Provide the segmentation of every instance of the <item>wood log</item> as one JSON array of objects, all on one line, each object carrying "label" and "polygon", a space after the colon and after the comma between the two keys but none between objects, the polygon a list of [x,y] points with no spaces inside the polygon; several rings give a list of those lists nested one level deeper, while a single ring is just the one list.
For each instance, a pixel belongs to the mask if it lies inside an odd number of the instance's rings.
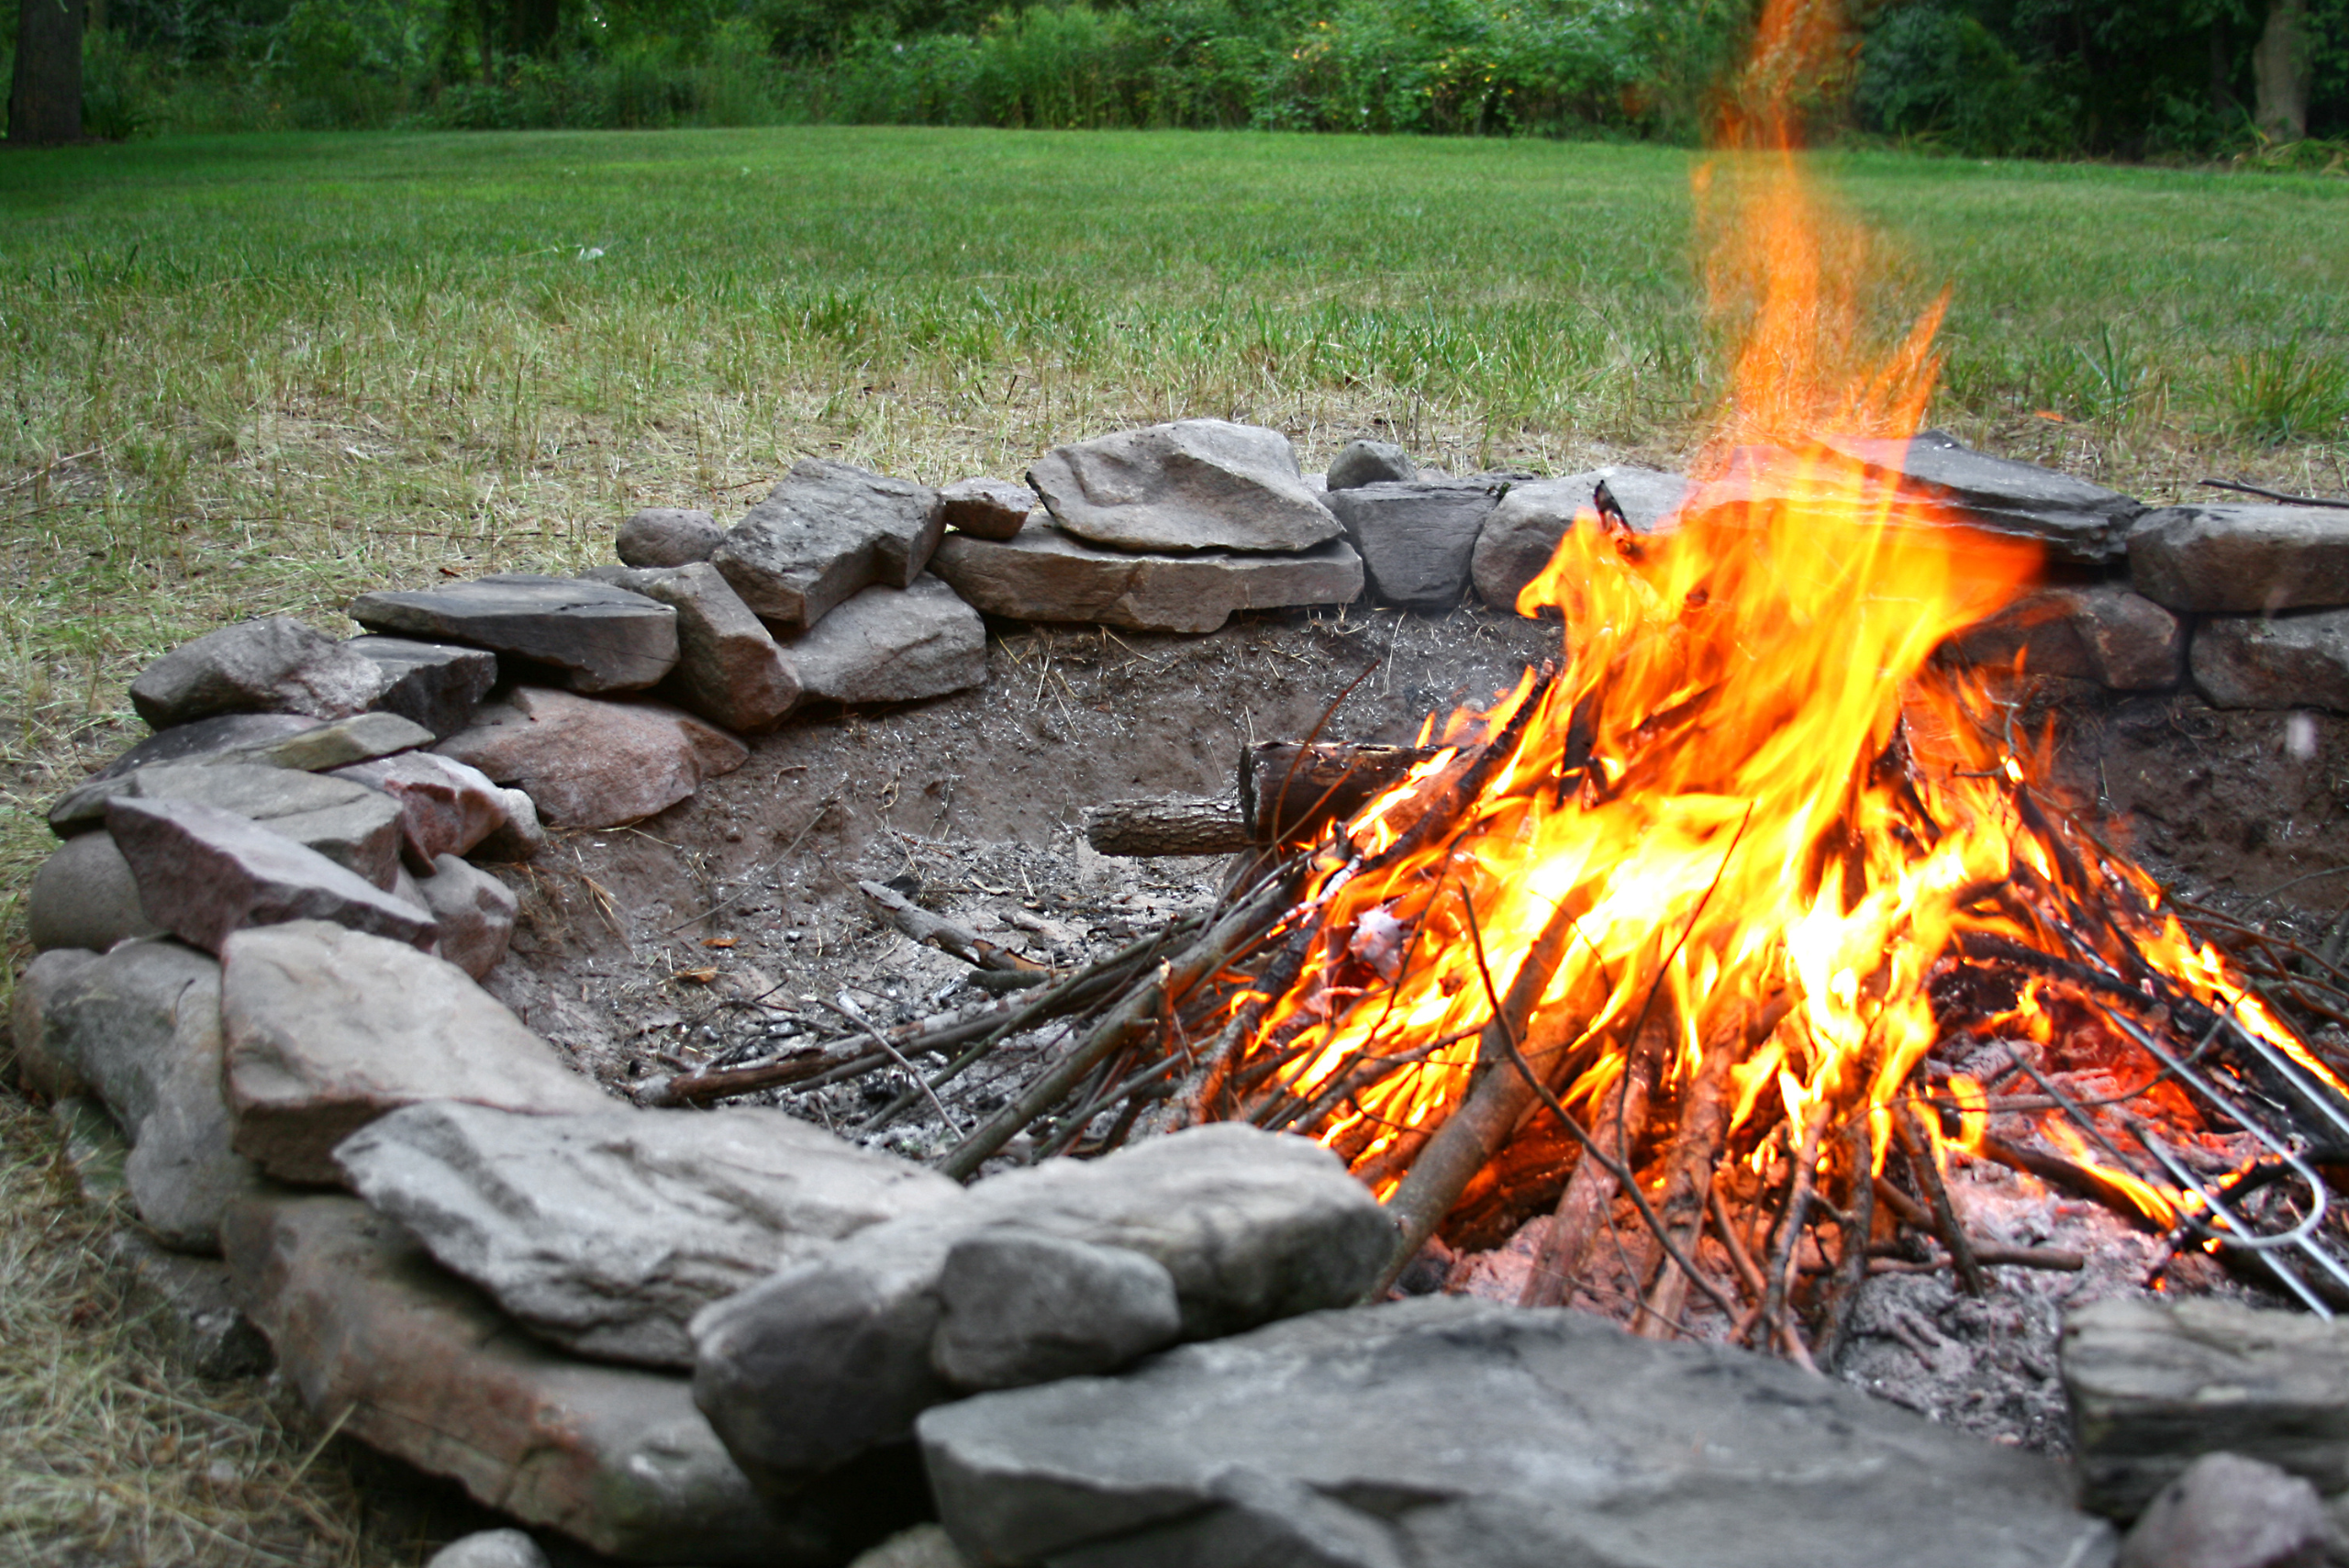
[{"label": "wood log", "polygon": [[[1578,1276],[1582,1256],[1610,1211],[1619,1186],[1613,1173],[1598,1161],[1579,1162],[1545,1233],[1520,1296],[1521,1307],[1553,1307],[1568,1303]],[[1645,1123],[1648,1102],[1672,1040],[1672,1018],[1668,1008],[1654,1012],[1642,1027],[1631,1050],[1623,1074],[1607,1090],[1591,1121],[1590,1131],[1617,1164],[1627,1166]]]},{"label": "wood log", "polygon": [[1163,797],[1115,801],[1087,808],[1083,817],[1085,836],[1097,853],[1128,857],[1219,855],[1313,838],[1330,822],[1348,818],[1397,782],[1434,750],[1369,743],[1275,741],[1252,745],[1242,753],[1234,796],[1228,798]]},{"label": "wood log", "polygon": [[1243,809],[1237,800],[1167,798],[1120,800],[1085,809],[1082,823],[1088,844],[1100,854],[1121,857],[1225,855],[1252,848]]},{"label": "wood log", "polygon": [[982,970],[1019,978],[1027,984],[1042,984],[1051,978],[1048,968],[980,937],[960,924],[923,909],[888,885],[869,880],[858,882],[859,892],[910,939],[949,953]]}]

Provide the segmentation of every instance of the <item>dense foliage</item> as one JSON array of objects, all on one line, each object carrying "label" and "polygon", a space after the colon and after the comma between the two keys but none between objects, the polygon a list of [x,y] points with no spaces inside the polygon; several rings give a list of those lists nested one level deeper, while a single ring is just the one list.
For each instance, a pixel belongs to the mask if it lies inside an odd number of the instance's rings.
[{"label": "dense foliage", "polygon": [[[263,127],[634,127],[822,121],[1057,128],[1205,127],[1474,134],[1610,134],[1686,139],[1702,132],[1711,90],[1751,24],[1753,0],[95,0],[86,69],[88,125],[100,135]],[[2349,135],[2349,0],[2305,0],[2310,146],[2280,153],[2254,122],[2254,49],[2276,0],[1820,0],[1852,8],[1856,56],[1827,104],[1829,124],[1845,131],[1978,156],[2239,157],[2339,167],[2337,139]]]}]

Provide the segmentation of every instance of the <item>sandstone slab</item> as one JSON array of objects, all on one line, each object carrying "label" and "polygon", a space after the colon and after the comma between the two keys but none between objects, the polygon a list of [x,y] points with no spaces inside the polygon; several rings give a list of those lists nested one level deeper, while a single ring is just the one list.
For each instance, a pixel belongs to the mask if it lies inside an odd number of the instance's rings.
[{"label": "sandstone slab", "polygon": [[959,481],[940,491],[946,527],[982,539],[1003,539],[1016,536],[1038,503],[1036,495],[1024,485],[981,476]]},{"label": "sandstone slab", "polygon": [[122,1169],[131,1200],[142,1221],[168,1246],[198,1252],[217,1250],[221,1213],[228,1202],[250,1188],[257,1173],[231,1147],[231,1121],[222,1091],[221,967],[211,958],[169,940],[131,941],[99,958],[61,951],[41,955],[27,976],[17,1021],[20,1063],[28,1085],[55,1099],[87,1094],[100,1100],[130,1145]]},{"label": "sandstone slab", "polygon": [[1470,586],[1472,555],[1501,486],[1458,481],[1393,481],[1364,484],[1331,492],[1326,502],[1344,528],[1346,538],[1362,558],[1371,595],[1380,601],[1435,612],[1455,606]]},{"label": "sandstone slab", "polygon": [[621,527],[615,537],[615,552],[623,565],[633,568],[669,568],[707,562],[727,531],[707,510],[663,507],[639,509]]},{"label": "sandstone slab", "polygon": [[610,827],[651,815],[691,796],[703,782],[741,766],[749,752],[735,738],[681,710],[652,703],[604,702],[547,688],[518,687],[502,702],[484,706],[473,727],[443,742],[436,751],[528,794],[543,820],[564,827]]},{"label": "sandstone slab", "polygon": [[384,690],[384,679],[378,668],[311,628],[284,617],[271,617],[228,626],[186,643],[146,668],[132,683],[129,695],[139,716],[157,729],[231,712],[279,712],[331,719],[365,711]]},{"label": "sandstone slab", "polygon": [[154,767],[84,784],[51,806],[51,824],[69,833],[104,824],[108,802],[117,799],[176,800],[212,806],[265,824],[281,835],[309,847],[377,885],[388,886],[398,851],[399,807],[386,796],[354,782],[215,757]]},{"label": "sandstone slab", "polygon": [[1325,478],[1326,492],[1333,492],[1377,484],[1408,482],[1419,477],[1417,465],[1401,446],[1392,443],[1359,439],[1350,441],[1330,463]]},{"label": "sandstone slab", "polygon": [[2128,550],[2130,530],[2146,508],[2135,499],[2069,474],[1969,449],[1943,432],[1925,429],[1908,441],[1858,438],[1822,438],[1823,446],[1865,464],[1871,474],[1895,481],[1905,496],[1946,507],[1950,520],[1987,532],[2031,540],[2042,545],[2052,559],[2079,564],[2105,564],[2120,561]]},{"label": "sandstone slab", "polygon": [[2323,1504],[2310,1483],[2273,1466],[2230,1453],[2203,1454],[2158,1494],[2122,1542],[2117,1568],[2323,1568],[2331,1526]]},{"label": "sandstone slab", "polygon": [[1172,1350],[1120,1378],[1082,1378],[974,1398],[925,1413],[918,1430],[944,1528],[972,1561],[1076,1565],[1291,1563],[1327,1568],[1528,1568],[1540,1563],[1618,1568],[2110,1568],[2110,1527],[2068,1507],[2063,1467],[2040,1456],[1998,1448],[1773,1361],[1720,1347],[1639,1340],[1593,1318],[1440,1296],[1298,1318],[1222,1341]]},{"label": "sandstone slab", "polygon": [[518,907],[518,896],[496,878],[452,854],[442,853],[431,862],[432,873],[417,884],[417,895],[439,927],[438,954],[479,982],[502,962],[509,948]]},{"label": "sandstone slab", "polygon": [[639,690],[655,685],[675,665],[678,654],[675,612],[668,606],[607,584],[544,576],[509,573],[417,591],[381,591],[363,595],[350,606],[350,616],[371,630],[419,639],[465,643],[558,672],[570,688],[587,693]]},{"label": "sandstone slab", "polygon": [[771,634],[715,568],[703,562],[664,570],[605,568],[590,574],[669,605],[677,611],[681,661],[662,688],[686,709],[734,730],[757,730],[770,728],[798,701],[801,688]]},{"label": "sandstone slab", "polygon": [[111,778],[150,765],[179,762],[238,749],[258,742],[302,732],[316,726],[318,721],[306,715],[282,713],[229,713],[178,725],[150,736],[132,746],[90,777],[94,780]]},{"label": "sandstone slab", "polygon": [[2317,610],[2276,617],[2213,616],[2202,619],[2194,630],[2188,659],[2196,685],[2215,706],[2262,709],[2312,707],[2349,713],[2349,610]]},{"label": "sandstone slab", "polygon": [[2176,610],[2273,614],[2284,610],[2349,606],[2349,510],[2288,506],[2190,505],[2149,510],[2135,523],[2127,539],[2132,584],[2148,597]]},{"label": "sandstone slab", "polygon": [[303,731],[231,748],[204,761],[207,762],[232,762],[300,771],[326,771],[429,745],[436,737],[430,729],[408,718],[389,711],[373,711],[312,727]]},{"label": "sandstone slab", "polygon": [[907,588],[926,567],[944,528],[940,493],[919,484],[829,462],[803,459],[727,536],[708,558],[751,610],[784,636],[796,636],[818,624],[834,606],[869,585]]},{"label": "sandstone slab", "polygon": [[551,1528],[610,1556],[638,1562],[808,1568],[835,1563],[900,1522],[918,1506],[912,1497],[833,1487],[782,1515],[764,1508],[692,1406],[684,1378],[573,1361],[515,1330],[477,1291],[440,1271],[398,1227],[350,1197],[269,1195],[238,1205],[225,1231],[226,1253],[250,1313],[271,1340],[283,1373],[316,1419],[429,1473],[452,1478],[481,1503],[527,1523]]},{"label": "sandstone slab", "polygon": [[554,1343],[596,1358],[689,1369],[693,1357],[685,1325],[696,1311],[872,1225],[962,1197],[957,1184],[914,1163],[859,1149],[780,1110],[661,1111],[609,1106],[593,1115],[539,1116],[436,1100],[392,1112],[343,1141],[334,1155],[349,1184],[377,1211],[400,1219],[444,1267],[486,1290],[507,1311]]},{"label": "sandstone slab", "polygon": [[237,932],[223,950],[222,1016],[226,1038],[225,1075],[238,1150],[283,1180],[322,1184],[340,1180],[330,1153],[345,1137],[390,1110],[424,1099],[455,1099],[535,1114],[595,1111],[612,1104],[588,1080],[566,1067],[553,1050],[454,965],[402,945],[316,920]]},{"label": "sandstone slab", "polygon": [[157,925],[195,946],[217,953],[230,933],[241,928],[299,920],[326,920],[418,947],[429,946],[438,934],[429,917],[322,854],[236,813],[189,800],[124,798],[108,803],[106,822],[138,886],[143,910]]},{"label": "sandstone slab", "polygon": [[395,804],[402,855],[412,868],[429,869],[440,856],[465,854],[507,823],[507,793],[480,771],[436,752],[411,752],[338,770],[332,777],[381,793]]},{"label": "sandstone slab", "polygon": [[1288,439],[1278,431],[1213,419],[1194,419],[1122,432],[1054,449],[1031,466],[1027,478],[1057,523],[1070,534],[1095,544],[1128,550],[1186,552],[1208,550],[1291,553],[1308,550],[1339,537],[1339,522],[1303,481]]},{"label": "sandstone slab", "polygon": [[48,858],[35,876],[27,898],[28,935],[36,950],[77,949],[103,951],[124,939],[161,935],[161,928],[147,916],[128,863],[108,834],[84,833],[68,840]]},{"label": "sandstone slab", "polygon": [[853,704],[911,702],[983,684],[987,675],[985,622],[978,613],[939,577],[924,573],[909,588],[869,587],[841,605],[818,626],[785,647],[782,654],[805,698]]},{"label": "sandstone slab", "polygon": [[[763,1486],[783,1492],[863,1452],[904,1438],[918,1412],[960,1392],[938,1369],[940,1337],[957,1342],[941,1283],[958,1243],[997,1229],[1130,1251],[1162,1267],[1174,1282],[1181,1337],[1204,1338],[1351,1300],[1368,1284],[1393,1243],[1393,1223],[1331,1154],[1306,1141],[1225,1123],[1152,1140],[1096,1162],[1058,1161],[979,1181],[955,1201],[857,1232],[829,1251],[707,1308],[694,1320],[696,1398],[737,1458]],[[1025,1351],[998,1314],[966,1339],[985,1344],[988,1364],[1047,1364],[1067,1343],[1065,1314],[1054,1309],[1034,1321],[1033,1344]],[[1119,1290],[1085,1287],[1096,1303],[1119,1299]]]},{"label": "sandstone slab", "polygon": [[1958,662],[2009,668],[2020,652],[2025,673],[2091,680],[2116,691],[2164,690],[2183,679],[2187,635],[2182,622],[2167,609],[2115,582],[2047,588],[2026,594],[1997,616],[1950,639],[1947,652]]},{"label": "sandstone slab", "polygon": [[1569,476],[1512,484],[1488,515],[1473,550],[1470,574],[1479,599],[1495,609],[1517,610],[1523,589],[1545,568],[1578,514],[1598,515],[1597,491],[1603,484],[1630,530],[1642,535],[1666,528],[1688,494],[1688,482],[1681,475],[1627,466],[1612,465]]},{"label": "sandstone slab", "polygon": [[951,535],[941,545],[933,568],[964,600],[988,614],[1031,621],[1095,623],[1130,629],[1199,633],[1213,632],[1241,610],[1352,603],[1363,592],[1364,574],[1361,557],[1341,538],[1296,555],[1136,554],[1094,548],[1048,524],[1032,521],[1015,539],[1000,542]]},{"label": "sandstone slab", "polygon": [[2269,1463],[2306,1479],[2328,1496],[2349,1489],[2349,1323],[2216,1299],[2110,1299],[2069,1315],[2061,1341],[2061,1373],[2072,1408],[2083,1506],[2118,1519],[2134,1518],[2199,1455],[2223,1451]]},{"label": "sandstone slab", "polygon": [[378,665],[389,681],[376,705],[381,710],[403,717],[427,728],[438,740],[462,729],[498,679],[496,655],[487,650],[389,636],[366,635],[350,639],[344,646]]}]

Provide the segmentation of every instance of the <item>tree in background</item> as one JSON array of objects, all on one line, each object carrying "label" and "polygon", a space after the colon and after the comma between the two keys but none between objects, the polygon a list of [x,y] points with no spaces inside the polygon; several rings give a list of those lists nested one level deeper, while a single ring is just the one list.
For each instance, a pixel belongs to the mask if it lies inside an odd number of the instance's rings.
[{"label": "tree in background", "polygon": [[8,107],[7,140],[17,144],[52,145],[82,139],[83,56],[86,0],[20,0]]}]

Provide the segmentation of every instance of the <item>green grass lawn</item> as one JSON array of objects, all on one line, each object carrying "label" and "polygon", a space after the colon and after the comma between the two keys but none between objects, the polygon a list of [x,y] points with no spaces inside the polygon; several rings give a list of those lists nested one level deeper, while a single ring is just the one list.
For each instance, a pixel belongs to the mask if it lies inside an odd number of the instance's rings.
[{"label": "green grass lawn", "polygon": [[[931,481],[1019,471],[1052,442],[1155,418],[1216,414],[1282,426],[1315,462],[1353,435],[1385,430],[1453,467],[1684,454],[1718,395],[1721,348],[1703,315],[1686,152],[1653,146],[1277,136],[823,128],[660,133],[275,137],[144,143],[0,156],[0,947],[23,962],[22,889],[50,841],[39,810],[72,776],[128,743],[127,680],[169,645],[225,620],[284,611],[331,627],[354,591],[489,569],[585,563],[636,506],[706,504],[729,517],[801,454],[821,452]],[[2166,499],[2212,472],[2330,495],[2349,491],[2349,181],[1861,156],[1821,159],[1821,172],[1881,234],[1877,318],[1889,332],[1948,285],[1947,374],[1934,419],[1970,439]],[[158,1483],[127,1443],[161,1441],[139,1393],[164,1374],[61,1324],[85,1273],[31,1224],[70,1229],[42,1173],[54,1144],[20,1103],[0,1095],[0,1200],[19,1218],[0,1247],[0,1340],[57,1348],[73,1374],[0,1379],[0,1426],[145,1478],[135,1495],[30,1482],[0,1453],[0,1542],[139,1538],[154,1560],[236,1561],[207,1536],[236,1507]],[[290,1490],[299,1456],[251,1418],[254,1472]],[[326,1530],[333,1561],[388,1561],[358,1535]],[[271,1504],[343,1519],[330,1486]]]}]

